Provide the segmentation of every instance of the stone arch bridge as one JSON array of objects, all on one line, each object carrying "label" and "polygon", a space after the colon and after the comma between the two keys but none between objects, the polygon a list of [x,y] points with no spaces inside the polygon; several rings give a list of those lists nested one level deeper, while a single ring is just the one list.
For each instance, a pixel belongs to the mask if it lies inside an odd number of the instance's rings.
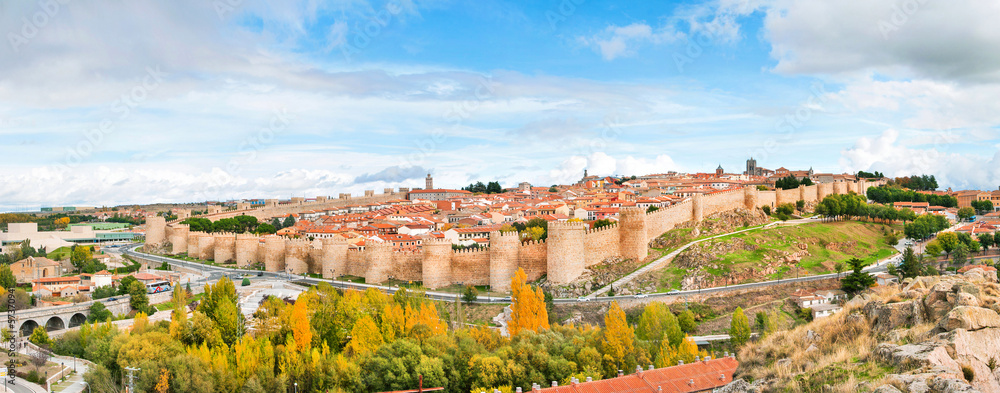
[{"label": "stone arch bridge", "polygon": [[43,326],[49,331],[56,331],[79,326],[86,322],[89,315],[91,305],[96,302],[104,303],[105,307],[115,315],[127,314],[130,310],[129,297],[126,295],[68,305],[18,310],[15,314],[15,327],[21,336],[29,336],[36,327]]}]

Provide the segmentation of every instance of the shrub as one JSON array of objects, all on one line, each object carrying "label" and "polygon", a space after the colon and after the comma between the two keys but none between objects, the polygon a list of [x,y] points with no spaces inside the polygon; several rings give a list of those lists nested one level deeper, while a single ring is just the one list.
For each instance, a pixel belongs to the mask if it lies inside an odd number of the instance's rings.
[{"label": "shrub", "polygon": [[974,370],[969,366],[967,365],[963,365],[962,368],[963,375],[964,377],[968,382],[972,382],[974,380],[975,376]]},{"label": "shrub", "polygon": [[249,279],[250,278],[244,278],[242,281],[241,286],[249,286],[251,283]]},{"label": "shrub", "polygon": [[33,383],[41,383],[39,373],[35,370],[30,370],[24,378],[26,380]]},{"label": "shrub", "polygon": [[761,208],[766,215],[771,215],[771,210],[770,206],[766,205],[764,206],[761,207]]}]

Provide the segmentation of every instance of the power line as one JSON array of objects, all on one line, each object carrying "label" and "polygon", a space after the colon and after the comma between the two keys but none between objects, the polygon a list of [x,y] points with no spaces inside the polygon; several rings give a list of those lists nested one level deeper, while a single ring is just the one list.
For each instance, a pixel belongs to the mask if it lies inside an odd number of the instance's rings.
[{"label": "power line", "polygon": [[140,368],[132,367],[124,367],[128,372],[128,393],[135,393],[135,377],[134,372],[141,370]]}]

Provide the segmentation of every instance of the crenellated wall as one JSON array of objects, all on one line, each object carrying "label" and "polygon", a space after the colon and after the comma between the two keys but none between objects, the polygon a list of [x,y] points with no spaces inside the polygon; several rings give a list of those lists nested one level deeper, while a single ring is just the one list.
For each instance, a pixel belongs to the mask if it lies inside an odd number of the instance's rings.
[{"label": "crenellated wall", "polygon": [[225,264],[235,262],[236,246],[236,235],[231,233],[218,233],[213,234],[214,240],[214,260],[216,263]]},{"label": "crenellated wall", "polygon": [[[583,242],[585,247],[585,265],[588,267],[601,262],[610,257],[625,253],[619,251],[627,248],[624,245],[625,240],[620,238],[621,230],[618,224],[613,224],[602,228],[586,230],[584,236]],[[645,227],[637,229],[642,229],[643,233],[637,233],[631,236],[636,239],[641,240],[646,240]],[[636,219],[644,222],[643,216]],[[639,212],[640,215],[644,216],[645,212]]]},{"label": "crenellated wall", "polygon": [[489,270],[490,265],[489,262],[490,251],[481,249],[467,249],[465,250],[453,250],[451,257],[451,279],[453,284],[460,285],[487,285],[490,283]]},{"label": "crenellated wall", "polygon": [[146,218],[145,231],[145,244],[144,249],[151,251],[154,248],[161,246],[166,240],[166,222],[164,217],[160,216],[151,216]]},{"label": "crenellated wall", "polygon": [[[680,203],[648,213],[638,208],[622,208],[619,212],[619,223],[592,231],[582,222],[549,222],[547,240],[521,242],[518,233],[490,233],[490,248],[452,251],[449,241],[428,239],[420,251],[393,251],[391,244],[367,241],[363,249],[352,248],[345,239],[289,240],[276,236],[267,236],[262,243],[258,236],[247,234],[209,234],[191,231],[187,225],[173,224],[168,228],[153,218],[147,228],[147,240],[151,231],[155,241],[161,232],[170,241],[172,253],[187,252],[189,256],[224,263],[235,260],[239,267],[262,261],[268,271],[287,271],[297,274],[308,272],[319,273],[328,278],[350,275],[364,277],[368,283],[381,283],[391,278],[409,281],[422,281],[428,289],[467,284],[490,285],[494,291],[509,291],[511,278],[519,267],[524,270],[529,280],[536,280],[546,274],[550,282],[559,285],[574,281],[590,266],[615,256],[641,260],[647,257],[649,241],[682,223],[727,210],[793,203],[799,200],[814,202],[832,194],[845,194],[850,191],[864,193],[869,186],[878,186],[884,182],[850,182],[825,183],[788,190],[759,191],[753,186],[735,190],[695,196]],[[311,204],[300,200],[292,204],[302,207]],[[271,208],[283,206],[271,200]],[[344,196],[338,201],[355,200]]]},{"label": "crenellated wall", "polygon": [[255,235],[245,234],[237,234],[235,238],[235,260],[238,267],[245,267],[250,265],[259,261],[258,254],[258,249],[260,245],[259,237]]}]

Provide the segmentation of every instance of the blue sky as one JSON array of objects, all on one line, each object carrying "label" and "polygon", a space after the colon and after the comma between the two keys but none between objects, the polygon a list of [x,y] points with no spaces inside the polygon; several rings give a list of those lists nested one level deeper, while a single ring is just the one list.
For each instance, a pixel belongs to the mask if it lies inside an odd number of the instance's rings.
[{"label": "blue sky", "polygon": [[751,154],[765,167],[812,168],[826,173],[876,169],[891,175],[935,174],[945,187],[993,189],[1000,183],[998,151],[1000,32],[993,28],[1000,5],[971,1],[940,3],[915,0],[852,2],[732,0],[676,2],[548,1],[286,1],[219,0],[213,1],[0,3],[0,29],[7,37],[0,49],[0,178],[0,210],[47,205],[103,205],[257,197],[315,196],[393,187],[420,187],[427,171],[434,173],[438,186],[457,187],[479,180],[548,185],[576,181],[584,172],[627,175],[670,171],[712,171],[717,164],[737,173]]}]

